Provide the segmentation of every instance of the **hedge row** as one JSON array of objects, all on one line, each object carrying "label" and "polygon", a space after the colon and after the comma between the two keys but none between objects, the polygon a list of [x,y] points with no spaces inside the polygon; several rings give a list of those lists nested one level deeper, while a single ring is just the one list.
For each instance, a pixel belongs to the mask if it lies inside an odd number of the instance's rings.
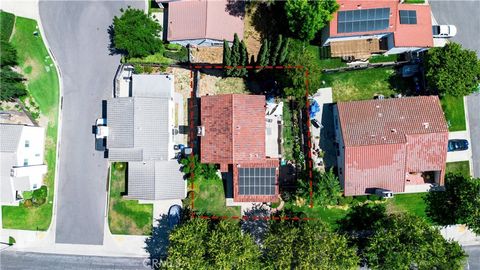
[{"label": "hedge row", "polygon": [[12,33],[15,21],[15,16],[11,13],[10,13],[2,11],[0,13],[0,39],[8,41]]}]

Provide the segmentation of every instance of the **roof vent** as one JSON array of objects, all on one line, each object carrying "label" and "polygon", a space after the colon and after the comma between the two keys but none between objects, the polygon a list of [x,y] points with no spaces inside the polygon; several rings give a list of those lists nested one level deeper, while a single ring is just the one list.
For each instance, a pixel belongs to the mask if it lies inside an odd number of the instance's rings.
[{"label": "roof vent", "polygon": [[381,106],[377,104],[375,107],[378,108],[382,107]]},{"label": "roof vent", "polygon": [[382,113],[378,113],[378,117],[382,117],[384,115]]},{"label": "roof vent", "polygon": [[429,123],[427,122],[423,122],[425,123],[422,123],[425,129],[428,129],[429,127]]},{"label": "roof vent", "polygon": [[380,138],[384,141],[386,141],[386,137],[384,136],[383,136]]},{"label": "roof vent", "polygon": [[397,133],[397,130],[393,128],[394,129],[391,129],[392,134],[393,133]]},{"label": "roof vent", "polygon": [[362,7],[361,4],[358,4],[357,7],[359,9],[363,8]]},{"label": "roof vent", "polygon": [[205,136],[205,127],[203,126],[197,126],[197,136]]}]

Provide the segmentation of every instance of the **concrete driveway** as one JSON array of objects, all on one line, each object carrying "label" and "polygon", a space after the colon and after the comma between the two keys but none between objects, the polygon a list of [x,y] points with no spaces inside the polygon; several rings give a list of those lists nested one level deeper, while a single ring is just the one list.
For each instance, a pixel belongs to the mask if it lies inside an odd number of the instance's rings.
[{"label": "concrete driveway", "polygon": [[106,204],[106,196],[107,160],[103,158],[103,153],[95,151],[95,140],[91,127],[102,114],[102,105],[101,101],[111,96],[114,74],[119,63],[120,56],[110,56],[108,48],[109,44],[108,28],[114,16],[120,13],[120,8],[130,6],[144,9],[144,1],[98,1],[40,1],[39,10],[46,38],[59,66],[63,81],[63,102],[61,118],[62,129],[60,135],[58,185],[56,192],[57,199],[54,217],[55,243],[102,245],[104,237],[104,220]]},{"label": "concrete driveway", "polygon": [[476,0],[453,0],[449,1],[441,0],[429,0],[432,10],[432,12],[436,20],[440,24],[452,24],[456,26],[458,31],[456,36],[450,39],[453,41],[460,43],[464,47],[476,51],[480,57],[480,32],[477,30],[480,29],[480,21],[478,18],[478,14],[480,14],[480,1]]}]

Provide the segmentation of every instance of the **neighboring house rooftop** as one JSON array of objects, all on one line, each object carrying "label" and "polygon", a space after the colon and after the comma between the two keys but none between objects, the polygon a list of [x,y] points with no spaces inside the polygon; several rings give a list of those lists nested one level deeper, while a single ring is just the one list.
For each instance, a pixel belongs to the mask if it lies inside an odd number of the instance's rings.
[{"label": "neighboring house rooftop", "polygon": [[445,166],[447,150],[448,128],[439,100],[437,96],[423,96],[421,97],[414,97],[347,102],[339,102],[337,105],[342,137],[344,145],[343,153],[344,157],[344,173],[344,189],[345,195],[357,195],[366,193],[368,188],[385,188],[397,192],[404,192],[407,185],[412,184],[408,179],[410,174],[415,174],[427,172],[435,172],[436,183],[442,185],[445,172]]},{"label": "neighboring house rooftop", "polygon": [[121,97],[110,99],[107,104],[107,125],[109,129],[107,140],[108,157],[110,161],[128,162],[127,187],[127,198],[145,200],[180,199],[185,197],[185,182],[180,171],[180,164],[174,159],[173,120],[175,111],[173,98],[174,92],[173,75],[132,75],[132,97]]},{"label": "neighboring house rooftop", "polygon": [[44,151],[44,128],[40,127],[29,126],[13,124],[0,124],[0,202],[6,204],[15,204],[24,191],[29,191],[40,187],[42,183],[43,177],[47,169],[43,163]]},{"label": "neighboring house rooftop", "polygon": [[200,114],[201,124],[205,134],[200,137],[200,159],[202,163],[220,164],[220,171],[232,173],[233,192],[233,199],[237,202],[253,202],[257,201],[266,202],[277,200],[278,190],[278,173],[279,159],[266,158],[266,109],[265,96],[237,94],[206,96],[201,97],[201,110]]},{"label": "neighboring house rooftop", "polygon": [[205,39],[233,41],[234,34],[237,33],[240,39],[243,39],[244,25],[243,17],[235,14],[236,10],[229,10],[230,1],[224,0],[206,1],[208,0],[181,0],[179,1],[173,1],[168,3],[168,31],[167,38],[169,41],[184,40]]},{"label": "neighboring house rooftop", "polygon": [[445,119],[444,114],[437,96],[423,96],[419,97],[413,97],[382,99],[348,102],[341,102],[337,103],[345,145],[349,146],[406,143],[406,135],[448,132],[448,128]]},{"label": "neighboring house rooftop", "polygon": [[365,36],[388,33],[393,33],[394,43],[394,47],[433,47],[432,21],[431,16],[431,10],[429,5],[403,4],[396,0],[379,0],[375,1],[357,0],[339,0],[340,9],[334,15],[329,27],[329,37],[336,37]]}]

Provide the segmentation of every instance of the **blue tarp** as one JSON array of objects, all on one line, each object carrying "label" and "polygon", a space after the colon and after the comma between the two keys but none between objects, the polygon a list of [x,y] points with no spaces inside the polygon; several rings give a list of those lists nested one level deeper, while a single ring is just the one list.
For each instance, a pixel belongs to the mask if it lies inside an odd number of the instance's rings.
[{"label": "blue tarp", "polygon": [[310,118],[314,118],[317,113],[320,112],[320,107],[318,103],[314,100],[312,99],[310,102],[310,109],[309,107]]}]

